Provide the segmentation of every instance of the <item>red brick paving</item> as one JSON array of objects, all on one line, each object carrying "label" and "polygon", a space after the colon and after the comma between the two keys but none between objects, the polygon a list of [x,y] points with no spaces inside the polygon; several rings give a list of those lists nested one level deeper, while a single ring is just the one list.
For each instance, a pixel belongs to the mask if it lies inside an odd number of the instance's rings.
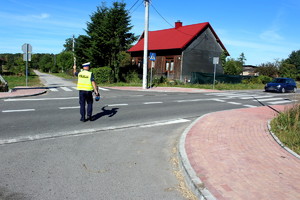
[{"label": "red brick paving", "polygon": [[27,87],[24,87],[20,88],[16,88],[11,92],[0,92],[0,99],[5,98],[11,98],[20,97],[31,96],[45,93],[47,89],[43,88],[33,88]]},{"label": "red brick paving", "polygon": [[[300,160],[283,149],[273,138],[268,131],[267,125],[267,121],[275,116],[276,112],[267,107],[258,107],[218,112],[209,114],[203,117],[192,127],[187,135],[185,146],[188,158],[197,175],[202,181],[210,192],[219,200],[227,199],[242,200],[252,199],[277,200],[300,200]],[[285,106],[273,106],[274,109],[283,110]]]}]

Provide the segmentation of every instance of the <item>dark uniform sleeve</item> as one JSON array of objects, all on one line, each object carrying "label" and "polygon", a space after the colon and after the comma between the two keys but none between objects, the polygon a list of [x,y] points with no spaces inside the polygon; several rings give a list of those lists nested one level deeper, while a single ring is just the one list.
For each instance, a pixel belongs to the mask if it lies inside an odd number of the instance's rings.
[{"label": "dark uniform sleeve", "polygon": [[77,78],[79,73],[79,72],[75,72],[74,74]]},{"label": "dark uniform sleeve", "polygon": [[91,81],[95,81],[93,72],[91,75]]}]

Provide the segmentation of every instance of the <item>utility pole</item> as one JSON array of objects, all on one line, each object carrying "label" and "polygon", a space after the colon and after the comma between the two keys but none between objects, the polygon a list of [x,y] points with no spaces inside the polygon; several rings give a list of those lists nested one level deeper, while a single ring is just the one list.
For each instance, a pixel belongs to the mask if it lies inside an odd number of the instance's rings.
[{"label": "utility pole", "polygon": [[145,22],[144,39],[144,49],[143,66],[143,89],[147,89],[147,78],[148,54],[148,39],[149,21],[149,0],[145,0]]},{"label": "utility pole", "polygon": [[74,65],[76,65],[76,59],[74,50],[75,44],[75,39],[73,34],[72,43],[72,47],[73,57]]}]

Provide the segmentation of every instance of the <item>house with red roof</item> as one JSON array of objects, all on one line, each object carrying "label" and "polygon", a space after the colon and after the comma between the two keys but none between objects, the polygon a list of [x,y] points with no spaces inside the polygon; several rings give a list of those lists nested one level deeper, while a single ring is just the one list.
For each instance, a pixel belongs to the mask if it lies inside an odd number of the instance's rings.
[{"label": "house with red roof", "polygon": [[[214,73],[213,57],[220,57],[223,50],[228,56],[229,54],[225,47],[211,26],[208,22],[183,26],[182,22],[175,22],[175,28],[148,32],[148,53],[156,53],[156,60],[152,62],[148,60],[148,69],[153,68],[154,75],[159,76],[164,76],[170,79],[185,81],[190,80],[192,72]],[[137,43],[127,51],[131,54],[132,60],[132,64],[142,67],[144,44],[144,34],[142,34]],[[223,73],[223,69],[220,63],[217,67],[217,73]]]}]

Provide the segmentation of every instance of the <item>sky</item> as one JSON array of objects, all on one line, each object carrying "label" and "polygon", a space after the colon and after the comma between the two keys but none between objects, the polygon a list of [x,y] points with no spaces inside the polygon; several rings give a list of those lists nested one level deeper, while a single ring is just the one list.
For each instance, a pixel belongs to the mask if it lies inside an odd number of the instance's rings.
[{"label": "sky", "polygon": [[[216,0],[212,1],[194,0],[150,0],[149,15],[149,30],[152,31],[173,28],[175,22],[179,20],[185,25],[195,24],[205,22],[209,22],[230,54],[230,58],[237,59],[243,52],[246,59],[245,64],[250,65],[260,65],[260,64],[288,58],[292,51],[300,50],[300,0]],[[90,17],[104,1],[109,8],[116,1],[125,3],[131,17],[132,32],[136,35],[141,35],[144,29],[145,13],[145,8],[143,0],[68,0],[0,0],[0,53],[22,53],[22,44],[29,43],[32,47],[33,53],[52,53],[57,54],[61,52],[66,40],[73,36],[86,35],[85,31],[87,22],[90,22]]]}]

